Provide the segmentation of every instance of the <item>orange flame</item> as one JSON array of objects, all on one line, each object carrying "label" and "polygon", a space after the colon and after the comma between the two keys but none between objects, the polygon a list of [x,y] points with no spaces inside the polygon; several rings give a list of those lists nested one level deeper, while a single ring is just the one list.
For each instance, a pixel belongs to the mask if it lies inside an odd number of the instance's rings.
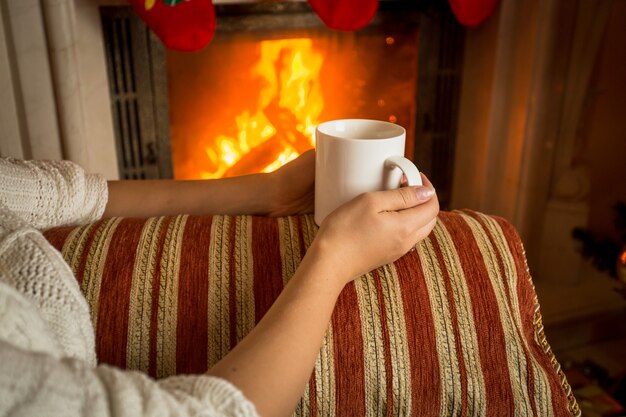
[{"label": "orange flame", "polygon": [[322,54],[313,48],[312,40],[307,38],[260,41],[260,59],[251,71],[251,76],[261,81],[262,88],[258,96],[258,106],[253,112],[244,111],[236,117],[237,137],[218,135],[204,150],[212,164],[210,169],[200,173],[200,177],[206,179],[260,172],[272,172],[314,146],[314,132],[324,105],[319,78],[323,60]]}]

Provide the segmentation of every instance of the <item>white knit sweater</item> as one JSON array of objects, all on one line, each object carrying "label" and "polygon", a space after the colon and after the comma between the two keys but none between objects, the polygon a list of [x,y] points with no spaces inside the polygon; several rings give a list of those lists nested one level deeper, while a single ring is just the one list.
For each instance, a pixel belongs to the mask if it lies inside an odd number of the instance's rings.
[{"label": "white knit sweater", "polygon": [[102,177],[86,174],[75,164],[64,161],[20,161],[0,158],[0,415],[47,416],[257,416],[255,408],[234,386],[224,380],[206,376],[177,376],[156,381],[139,372],[126,371],[103,365],[96,366],[94,335],[87,304],[69,267],[38,230],[55,226],[91,222],[102,216],[107,199],[107,185]]}]

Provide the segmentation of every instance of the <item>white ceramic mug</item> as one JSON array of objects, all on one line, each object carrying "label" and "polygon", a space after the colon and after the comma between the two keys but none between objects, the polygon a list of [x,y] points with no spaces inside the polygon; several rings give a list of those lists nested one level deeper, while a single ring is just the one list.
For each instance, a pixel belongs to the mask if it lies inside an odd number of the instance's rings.
[{"label": "white ceramic mug", "polygon": [[319,226],[326,216],[338,207],[365,192],[378,191],[399,188],[403,172],[410,186],[422,185],[421,175],[415,165],[404,156],[406,130],[398,125],[383,121],[360,119],[346,119],[326,122],[319,125],[316,131],[315,223]]}]

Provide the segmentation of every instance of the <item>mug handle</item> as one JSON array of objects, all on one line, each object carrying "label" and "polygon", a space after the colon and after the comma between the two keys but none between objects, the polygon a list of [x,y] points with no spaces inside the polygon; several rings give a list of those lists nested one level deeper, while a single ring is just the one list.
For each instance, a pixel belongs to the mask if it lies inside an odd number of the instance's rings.
[{"label": "mug handle", "polygon": [[[408,186],[419,186],[423,185],[422,181],[421,176],[416,166],[411,161],[404,157],[400,156],[391,156],[385,160],[385,168],[389,169],[393,169],[398,168],[403,172],[407,179]],[[390,180],[386,185],[386,189],[395,188],[397,187],[397,185],[389,184]]]}]

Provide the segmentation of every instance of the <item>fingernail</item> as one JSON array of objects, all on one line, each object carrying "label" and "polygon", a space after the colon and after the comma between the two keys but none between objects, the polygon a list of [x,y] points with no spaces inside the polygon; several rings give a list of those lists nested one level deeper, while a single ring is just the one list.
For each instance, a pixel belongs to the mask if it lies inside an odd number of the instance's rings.
[{"label": "fingernail", "polygon": [[430,198],[435,194],[435,190],[432,188],[424,186],[416,186],[415,189],[418,200],[426,200]]}]

